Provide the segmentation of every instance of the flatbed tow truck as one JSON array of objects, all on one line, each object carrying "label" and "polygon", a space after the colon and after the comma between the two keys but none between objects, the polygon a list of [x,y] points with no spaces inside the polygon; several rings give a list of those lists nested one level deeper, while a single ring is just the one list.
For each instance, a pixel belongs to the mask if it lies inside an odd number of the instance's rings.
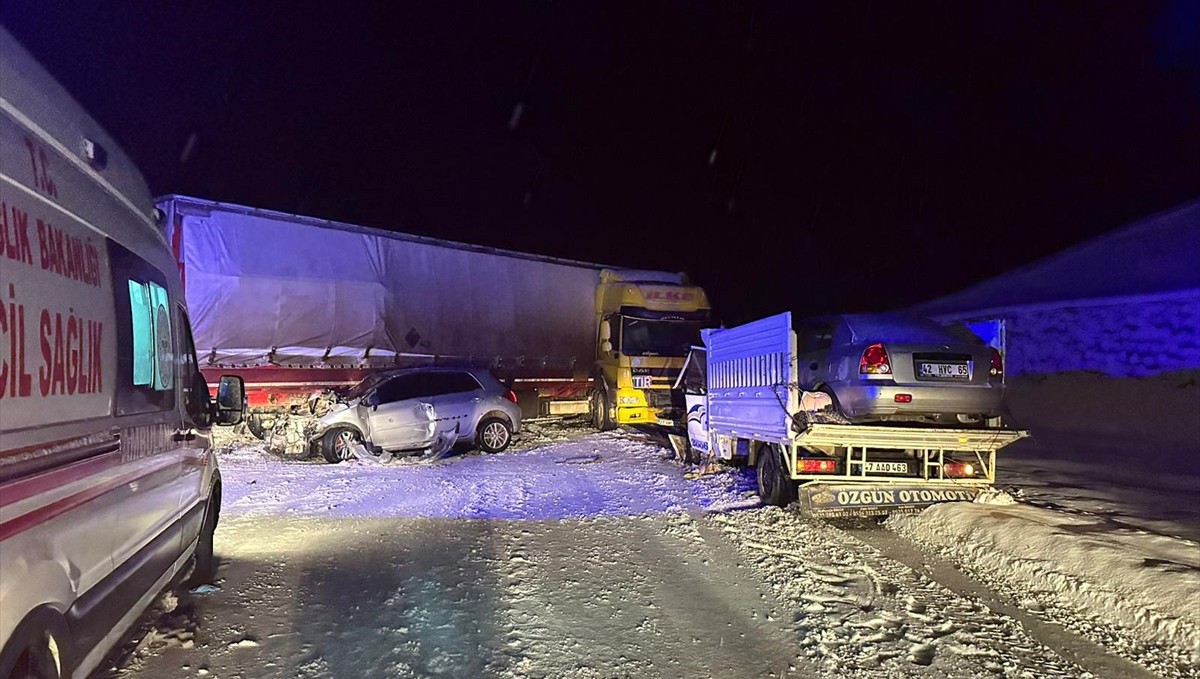
[{"label": "flatbed tow truck", "polygon": [[829,394],[801,390],[797,384],[796,339],[789,312],[732,328],[702,330],[703,347],[694,347],[675,386],[685,392],[689,446],[697,454],[728,461],[744,459],[757,469],[758,492],[764,503],[785,506],[797,499],[803,514],[814,516],[864,516],[913,511],[944,501],[971,501],[996,481],[996,452],[1029,434],[1025,431],[1001,428],[952,428],[889,424],[849,424],[837,411]]}]

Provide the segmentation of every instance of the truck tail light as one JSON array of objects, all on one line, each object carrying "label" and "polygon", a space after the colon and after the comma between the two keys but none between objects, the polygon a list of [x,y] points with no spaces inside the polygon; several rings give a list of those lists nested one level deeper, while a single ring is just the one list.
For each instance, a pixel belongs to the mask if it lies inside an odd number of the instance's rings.
[{"label": "truck tail light", "polygon": [[807,458],[802,458],[797,461],[797,473],[832,473],[836,472],[836,461],[829,459]]},{"label": "truck tail light", "polygon": [[516,394],[513,390],[508,390],[504,397],[508,400],[515,404],[519,402]]},{"label": "truck tail light", "polygon": [[890,358],[885,347],[882,343],[876,343],[868,346],[863,352],[860,361],[860,374],[891,374],[892,370],[890,363]]},{"label": "truck tail light", "polygon": [[976,468],[974,464],[962,462],[948,462],[943,465],[943,470],[946,477],[960,478],[967,477],[973,477],[976,473]]},{"label": "truck tail light", "polygon": [[1003,358],[999,351],[995,348],[991,348],[990,367],[989,375],[993,377],[1003,376],[1004,373]]}]

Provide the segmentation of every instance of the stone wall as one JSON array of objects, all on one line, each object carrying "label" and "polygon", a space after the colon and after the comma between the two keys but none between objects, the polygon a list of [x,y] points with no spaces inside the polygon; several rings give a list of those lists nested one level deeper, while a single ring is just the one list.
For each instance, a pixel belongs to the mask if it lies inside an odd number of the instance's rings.
[{"label": "stone wall", "polygon": [[999,310],[986,316],[964,315],[960,319],[970,321],[1000,318],[1005,319],[1007,340],[1006,371],[1009,376],[1044,375],[1084,371],[1112,377],[1145,377],[1184,370],[1200,369],[1200,290],[1191,293],[1157,298],[1123,298],[1109,302],[1067,303],[1060,306],[1044,305]]}]

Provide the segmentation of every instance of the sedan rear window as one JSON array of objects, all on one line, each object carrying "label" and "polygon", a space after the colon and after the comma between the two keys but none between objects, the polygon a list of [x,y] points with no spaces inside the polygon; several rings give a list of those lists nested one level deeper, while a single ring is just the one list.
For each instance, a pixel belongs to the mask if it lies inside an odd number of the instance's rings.
[{"label": "sedan rear window", "polygon": [[958,333],[930,319],[898,314],[881,314],[877,315],[848,315],[844,319],[852,334],[852,342],[870,341],[910,342],[915,343],[961,343],[964,338]]}]

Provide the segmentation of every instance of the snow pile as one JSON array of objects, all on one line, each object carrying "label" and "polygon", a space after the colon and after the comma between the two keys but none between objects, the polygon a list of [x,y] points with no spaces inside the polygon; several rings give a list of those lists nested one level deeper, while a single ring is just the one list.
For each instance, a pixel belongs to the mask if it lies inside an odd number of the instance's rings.
[{"label": "snow pile", "polygon": [[1016,500],[1008,493],[1002,490],[994,488],[986,488],[977,495],[973,502],[980,504],[1003,505],[1012,505],[1016,504]]},{"label": "snow pile", "polygon": [[1158,657],[1156,670],[1168,675],[1195,675],[1200,655],[1200,543],[1113,526],[1094,516],[1074,515],[1022,505],[952,503],[930,507],[918,515],[892,516],[886,524],[898,533],[941,550],[976,573],[1005,589],[1023,592],[1023,607],[1033,610],[1055,610],[1114,629],[1122,639],[1106,639],[1110,645],[1138,647],[1137,654]]}]

